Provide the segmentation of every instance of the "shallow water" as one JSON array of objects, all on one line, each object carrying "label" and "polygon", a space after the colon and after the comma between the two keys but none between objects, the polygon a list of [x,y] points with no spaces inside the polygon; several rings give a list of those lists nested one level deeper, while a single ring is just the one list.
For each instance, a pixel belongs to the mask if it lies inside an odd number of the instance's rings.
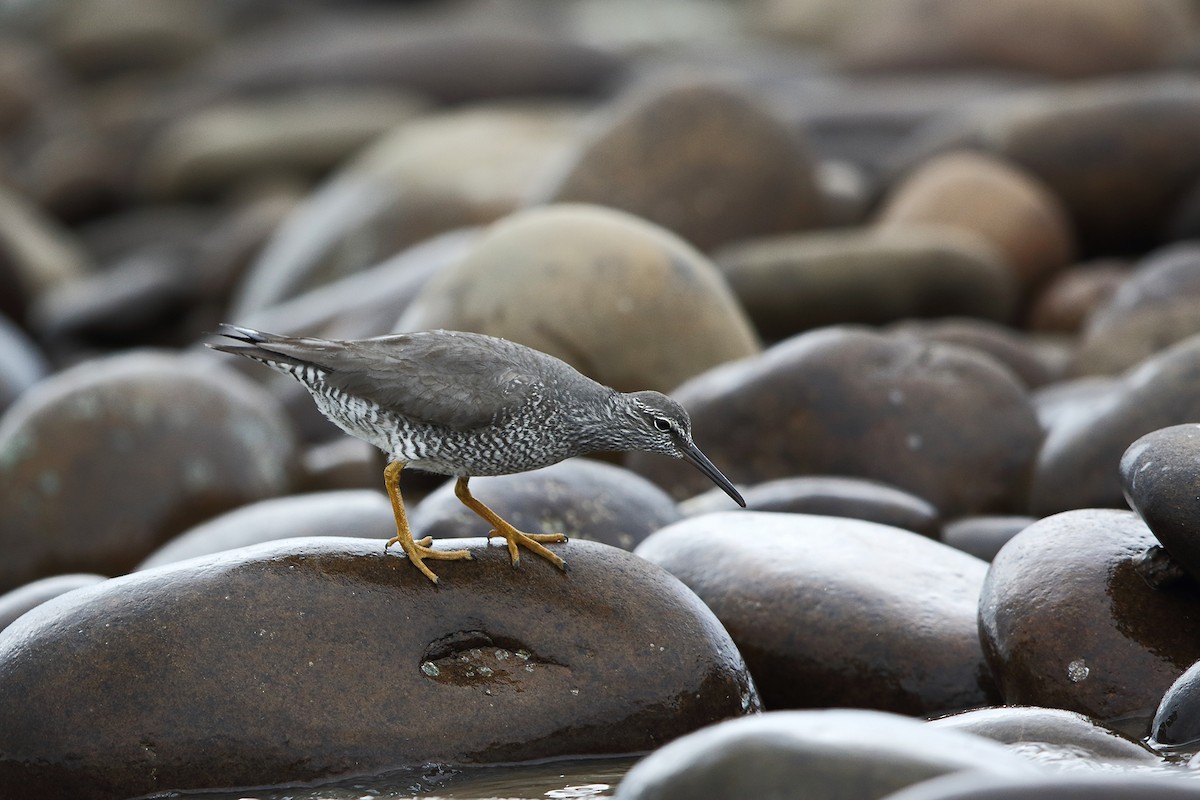
[{"label": "shallow water", "polygon": [[426,800],[482,800],[486,798],[501,798],[517,800],[570,800],[612,797],[621,778],[639,759],[634,757],[564,760],[533,764],[449,769],[433,766],[423,770],[411,770],[315,787],[290,787],[210,792],[189,792],[162,794],[153,797],[195,800],[405,800],[411,798]]}]

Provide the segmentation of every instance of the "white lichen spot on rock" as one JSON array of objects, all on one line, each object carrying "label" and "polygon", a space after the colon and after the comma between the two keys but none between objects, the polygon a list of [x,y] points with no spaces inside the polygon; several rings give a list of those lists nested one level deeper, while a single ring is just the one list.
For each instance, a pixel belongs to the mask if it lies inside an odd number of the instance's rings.
[{"label": "white lichen spot on rock", "polygon": [[915,451],[922,449],[923,445],[923,438],[920,434],[913,432],[914,433],[909,433],[906,439],[906,445],[910,450]]},{"label": "white lichen spot on rock", "polygon": [[209,462],[205,459],[197,457],[191,457],[185,460],[184,469],[184,482],[188,489],[194,491],[199,491],[207,489],[212,486],[215,478],[215,472]]},{"label": "white lichen spot on rock", "polygon": [[38,489],[42,495],[49,497],[53,497],[58,495],[61,489],[61,479],[57,471],[46,469],[40,472],[38,476],[37,483]]},{"label": "white lichen spot on rock", "polygon": [[1090,672],[1090,668],[1088,667],[1083,659],[1077,659],[1070,662],[1067,666],[1067,673],[1070,680],[1075,683],[1081,682],[1087,678]]},{"label": "white lichen spot on rock", "polygon": [[421,671],[426,675],[432,677],[436,677],[441,674],[439,667],[431,661],[426,661],[421,664]]}]

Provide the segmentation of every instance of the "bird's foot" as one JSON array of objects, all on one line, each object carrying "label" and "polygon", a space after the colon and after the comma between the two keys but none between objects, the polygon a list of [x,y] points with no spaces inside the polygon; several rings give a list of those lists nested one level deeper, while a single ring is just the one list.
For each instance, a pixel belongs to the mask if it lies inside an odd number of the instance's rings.
[{"label": "bird's foot", "polygon": [[564,534],[559,533],[549,534],[527,533],[521,532],[510,525],[504,524],[488,532],[489,541],[493,535],[503,537],[506,541],[511,561],[514,568],[520,565],[520,556],[519,547],[524,547],[533,553],[549,561],[557,567],[565,571],[567,562],[540,543],[563,543],[569,540]]},{"label": "bird's foot", "polygon": [[437,550],[430,547],[432,543],[432,537],[428,536],[415,541],[409,536],[396,535],[385,544],[385,551],[395,544],[400,545],[410,560],[428,579],[436,584],[440,581],[437,576],[423,561],[427,558],[437,560],[472,560],[471,554],[466,550]]}]

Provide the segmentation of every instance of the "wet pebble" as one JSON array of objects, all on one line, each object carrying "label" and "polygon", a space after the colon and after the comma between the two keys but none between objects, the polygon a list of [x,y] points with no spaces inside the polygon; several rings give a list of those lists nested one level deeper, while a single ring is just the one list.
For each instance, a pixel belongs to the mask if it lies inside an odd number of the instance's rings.
[{"label": "wet pebble", "polygon": [[716,618],[692,593],[654,566],[619,549],[578,541],[555,547],[572,566],[569,576],[535,557],[512,569],[505,548],[477,540],[456,540],[474,559],[438,562],[441,584],[434,586],[400,555],[384,552],[378,540],[312,538],[283,540],[132,574],[46,602],[0,636],[0,674],[7,689],[0,698],[0,791],[48,798],[128,797],[152,792],[312,781],[431,764],[491,764],[552,757],[642,752],[710,723],[756,710],[759,702],[739,654]]},{"label": "wet pebble", "polygon": [[1190,667],[1166,690],[1156,711],[1150,727],[1150,741],[1155,747],[1174,748],[1186,752],[1193,752],[1200,748],[1200,661]]},{"label": "wet pebble", "polygon": [[711,262],[683,240],[659,226],[618,210],[579,204],[561,204],[521,211],[493,225],[464,259],[428,283],[395,326],[398,331],[440,328],[474,331],[513,340],[559,357],[593,379],[622,391],[650,389],[669,391],[690,377],[720,363],[755,354],[760,347],[748,321]]},{"label": "wet pebble", "polygon": [[1060,709],[1029,706],[1005,706],[971,710],[934,719],[928,723],[932,726],[981,736],[1011,746],[1014,750],[1049,759],[1047,753],[1056,752],[1065,760],[1076,760],[1081,766],[1107,762],[1129,767],[1132,763],[1159,764],[1159,757],[1137,741],[1102,725],[1085,715]]},{"label": "wet pebble", "polygon": [[913,714],[928,714],[977,706],[997,700],[979,643],[976,620],[980,587],[987,568],[984,562],[911,532],[864,521],[830,517],[759,512],[729,512],[692,517],[658,531],[639,546],[635,553],[666,568],[696,592],[715,612],[741,650],[769,709],[839,706],[863,707]]},{"label": "wet pebble", "polygon": [[1172,426],[1154,431],[1139,438],[1126,450],[1119,464],[1120,477],[1125,496],[1131,508],[1138,513],[1175,562],[1195,579],[1200,579],[1200,541],[1197,537],[1200,519],[1200,423]]},{"label": "wet pebble", "polygon": [[720,250],[714,256],[732,290],[764,337],[776,339],[816,327],[847,323],[883,324],[913,317],[970,316],[1006,321],[1015,310],[1016,280],[995,250],[977,236],[947,228],[877,228],[821,231],[747,240]]},{"label": "wet pebble", "polygon": [[[947,518],[972,513],[1012,511],[1023,504],[1024,482],[1042,436],[1026,391],[1012,374],[989,357],[958,347],[847,328],[828,328],[793,337],[755,357],[713,369],[686,383],[672,394],[691,413],[695,441],[732,481],[743,484],[805,474],[853,476],[886,483],[926,499]],[[633,453],[625,462],[681,499],[708,489],[704,477],[687,465]],[[979,426],[980,415],[986,415],[989,425]]]},{"label": "wet pebble", "polygon": [[819,222],[821,209],[812,162],[799,134],[782,124],[760,100],[734,87],[688,81],[642,92],[607,114],[591,137],[583,143],[539,200],[544,202],[597,204],[621,209],[671,230],[703,251],[736,239],[813,227]]},{"label": "wet pebble", "polygon": [[815,800],[836,800],[849,797],[871,800],[933,777],[963,771],[997,776],[1037,774],[1038,770],[1030,763],[993,742],[956,731],[938,729],[914,719],[879,712],[841,709],[834,710],[773,712],[750,718],[722,723],[681,738],[647,757],[627,774],[615,795],[621,800],[691,800],[702,797],[714,800],[801,796]]},{"label": "wet pebble", "polygon": [[[562,533],[571,539],[580,538],[632,550],[651,533],[681,518],[681,514],[672,498],[655,485],[628,470],[591,459],[576,458],[534,471],[501,476],[473,478],[470,484],[471,492],[500,516],[520,530],[532,533]],[[419,503],[409,517],[415,539],[431,534],[434,538],[478,536],[487,532],[488,524],[455,497],[454,480],[449,480]]]},{"label": "wet pebble", "polygon": [[1200,656],[1200,589],[1185,581],[1155,589],[1142,570],[1142,557],[1157,541],[1149,529],[1132,511],[1085,509],[1054,515],[1025,528],[998,553],[984,583],[979,606],[980,637],[1005,703],[1037,705],[1080,712],[1120,731],[1142,737],[1165,689]]},{"label": "wet pebble", "polygon": [[[740,489],[748,510],[796,513],[855,518],[901,528],[935,538],[941,520],[937,509],[927,501],[912,494],[875,481],[839,476],[800,476],[767,481]],[[721,489],[715,488],[681,503],[680,508],[687,516],[729,510],[729,498]]]},{"label": "wet pebble", "polygon": [[927,781],[887,796],[884,800],[1132,800],[1195,800],[1200,797],[1200,786],[1186,776],[1142,774],[1053,772],[1037,776],[991,776],[964,772]]},{"label": "wet pebble", "polygon": [[382,491],[347,490],[311,493],[264,500],[244,505],[201,523],[172,538],[145,558],[136,569],[147,569],[182,560],[280,539],[325,535],[380,539],[380,547],[397,532],[389,499]]},{"label": "wet pebble", "polygon": [[0,569],[0,587],[6,589],[54,572],[90,571],[116,575],[131,568],[163,541],[198,521],[244,503],[284,493],[291,485],[295,444],[278,406],[267,393],[230,371],[206,369],[200,360],[144,351],[92,361],[51,376],[24,393],[0,420],[0,542],[8,555]]}]

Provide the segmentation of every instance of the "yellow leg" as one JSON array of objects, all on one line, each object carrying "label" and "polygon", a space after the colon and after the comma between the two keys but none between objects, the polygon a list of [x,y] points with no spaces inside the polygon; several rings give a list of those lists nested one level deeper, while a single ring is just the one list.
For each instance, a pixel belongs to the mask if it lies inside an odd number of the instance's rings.
[{"label": "yellow leg", "polygon": [[438,583],[438,578],[424,563],[423,559],[427,558],[445,560],[469,560],[473,557],[465,550],[444,551],[431,549],[432,537],[427,536],[418,541],[414,541],[408,523],[399,486],[399,475],[405,464],[402,462],[390,462],[384,471],[385,485],[392,505],[398,533],[385,544],[385,552],[392,544],[399,544],[408,556],[409,560],[428,578],[434,583]]},{"label": "yellow leg", "polygon": [[566,562],[540,543],[559,543],[567,541],[567,537],[561,533],[553,534],[528,534],[517,530],[471,494],[468,485],[469,477],[461,477],[456,480],[455,493],[461,502],[493,526],[493,530],[489,531],[488,536],[499,535],[506,539],[511,561],[514,567],[519,566],[520,560],[518,546],[523,546],[562,569],[566,569]]}]

